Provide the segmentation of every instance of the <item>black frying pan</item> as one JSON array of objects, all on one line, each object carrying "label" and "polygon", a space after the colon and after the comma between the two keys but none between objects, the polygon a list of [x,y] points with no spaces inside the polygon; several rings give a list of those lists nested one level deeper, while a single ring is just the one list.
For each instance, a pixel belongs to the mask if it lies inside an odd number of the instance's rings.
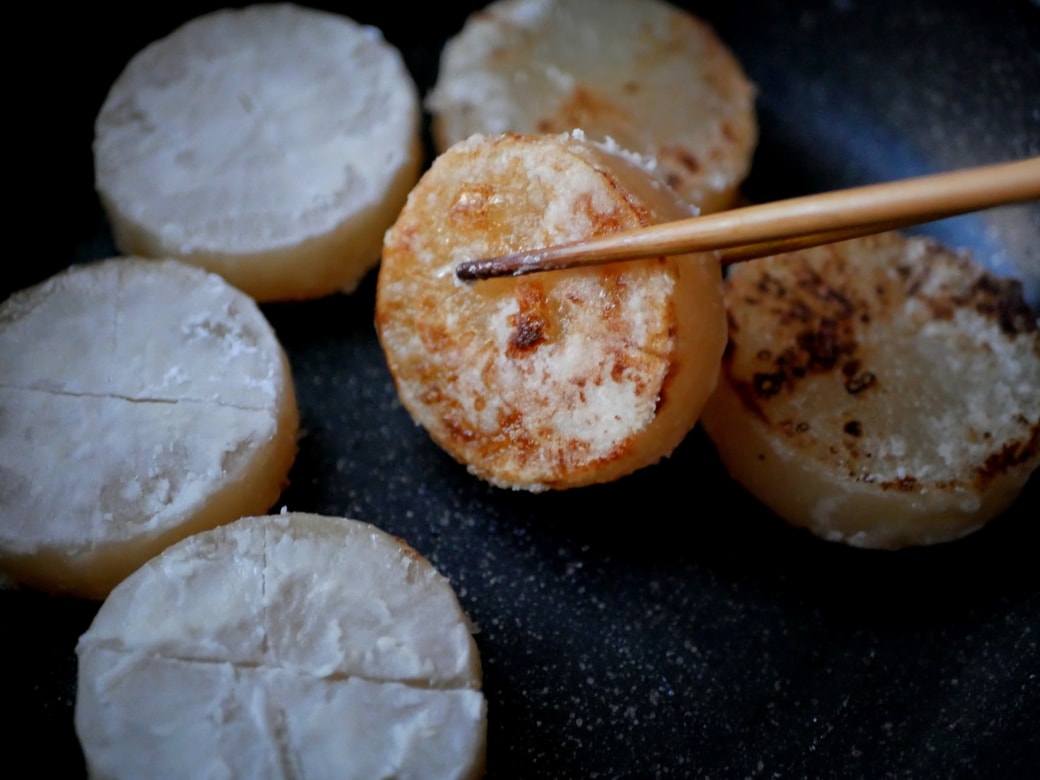
[{"label": "black frying pan", "polygon": [[[372,328],[374,273],[353,297],[264,307],[291,357],[306,434],[282,505],[370,521],[407,539],[449,577],[478,626],[489,708],[488,777],[1036,777],[1040,764],[1040,480],[1035,476],[1014,508],[982,531],[956,543],[892,554],[827,544],[783,524],[728,481],[699,429],[664,463],[613,484],[540,497],[495,490],[470,477],[414,426],[397,401]],[[761,142],[745,195],[760,200],[1040,154],[1040,8],[1034,0],[811,0],[791,2],[690,3],[736,52],[759,87]],[[28,45],[9,105],[7,120],[20,130],[10,191],[16,200],[0,294],[39,280],[65,265],[115,253],[93,192],[90,147],[93,119],[108,86],[135,50],[213,5],[199,2],[124,6],[102,1],[70,11],[36,11],[13,37]],[[76,638],[89,624],[97,605],[24,592],[0,592],[0,700],[13,723],[0,727],[9,776],[83,776],[83,764],[72,727]],[[975,251],[991,268],[1024,277],[1033,305],[1040,303],[1040,205],[1030,204],[937,223],[922,230]],[[387,1],[328,5],[378,27],[402,49],[423,92],[433,85],[440,46],[478,3],[409,4]]]}]

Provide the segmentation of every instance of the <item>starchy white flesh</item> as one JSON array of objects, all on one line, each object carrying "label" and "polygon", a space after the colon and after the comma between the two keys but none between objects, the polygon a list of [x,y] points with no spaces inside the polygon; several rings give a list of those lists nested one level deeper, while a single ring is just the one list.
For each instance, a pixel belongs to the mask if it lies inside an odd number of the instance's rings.
[{"label": "starchy white flesh", "polygon": [[75,725],[92,778],[306,777],[310,780],[359,778],[473,778],[483,773],[487,707],[481,691],[481,667],[471,628],[448,581],[409,545],[368,524],[346,519],[300,514],[248,518],[183,540],[146,564],[115,589],[77,645],[79,667]]},{"label": "starchy white flesh", "polygon": [[757,136],[753,88],[738,62],[707,25],[687,13],[657,0],[500,0],[473,14],[460,32],[444,47],[437,83],[426,103],[434,114],[434,140],[441,151],[474,133],[495,134],[505,131],[555,133],[581,128],[594,140],[612,139],[624,148],[655,158],[659,174],[689,203],[708,213],[731,205],[748,171]]},{"label": "starchy white flesh", "polygon": [[1024,305],[1018,283],[990,276],[968,259],[929,241],[888,234],[742,264],[726,281],[730,336],[719,387],[704,410],[703,424],[733,477],[783,518],[824,538],[863,547],[895,548],[949,541],[977,529],[1012,504],[1040,460],[1040,337],[1037,314]]},{"label": "starchy white flesh", "polygon": [[477,475],[499,486],[533,490],[560,489],[615,479],[669,455],[695,423],[703,403],[714,386],[726,336],[720,267],[712,256],[662,258],[463,285],[453,276],[456,263],[678,218],[685,210],[671,191],[630,159],[571,136],[505,136],[473,137],[442,154],[418,184],[386,239],[377,288],[376,327],[402,403],[434,440]]},{"label": "starchy white flesh", "polygon": [[283,489],[296,452],[297,410],[289,365],[272,329],[251,299],[216,276],[172,260],[112,259],[72,268],[35,287],[15,294],[0,306],[0,576],[46,590],[100,598],[129,573],[171,543],[191,533],[270,509]]},{"label": "starchy white flesh", "polygon": [[385,42],[378,31],[337,15],[284,4],[222,10],[197,18],[137,53],[114,83],[96,121],[94,147],[97,189],[122,252],[152,257],[175,257],[214,271],[259,300],[310,298],[353,288],[378,261],[382,238],[419,174],[422,160],[418,93],[398,51]]}]

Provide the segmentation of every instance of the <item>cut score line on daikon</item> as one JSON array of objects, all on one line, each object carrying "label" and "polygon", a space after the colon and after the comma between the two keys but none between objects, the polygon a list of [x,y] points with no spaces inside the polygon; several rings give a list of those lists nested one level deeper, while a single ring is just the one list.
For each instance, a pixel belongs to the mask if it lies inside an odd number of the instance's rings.
[{"label": "cut score line on daikon", "polygon": [[595,238],[459,263],[455,275],[463,281],[522,275],[666,255],[713,252],[726,264],[902,228],[1003,205],[1040,199],[1040,156],[1021,160],[846,189],[761,204],[600,236]]}]

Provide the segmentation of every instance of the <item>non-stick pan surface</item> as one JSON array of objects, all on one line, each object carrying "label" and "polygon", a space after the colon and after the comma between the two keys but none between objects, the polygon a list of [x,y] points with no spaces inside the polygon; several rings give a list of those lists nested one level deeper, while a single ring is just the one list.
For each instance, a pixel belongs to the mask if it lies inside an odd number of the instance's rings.
[{"label": "non-stick pan surface", "polygon": [[[373,328],[374,273],[355,295],[264,308],[291,357],[305,432],[290,487],[279,506],[364,519],[405,538],[450,578],[479,632],[489,710],[488,778],[786,777],[1037,777],[1040,765],[1040,482],[1035,475],[1014,509],[968,539],[932,548],[882,554],[825,543],[788,527],[729,482],[702,434],[696,429],[668,461],[610,485],[534,496],[489,488],[440,451],[399,406]],[[757,86],[762,139],[745,195],[758,200],[1040,154],[1040,6],[1030,0],[817,0],[790,2],[692,3],[740,57]],[[8,192],[8,251],[0,294],[41,279],[64,265],[115,253],[93,191],[90,148],[93,119],[110,83],[135,50],[213,5],[198,3],[100,4],[32,12],[28,22],[7,28],[21,60],[13,66],[7,120],[16,133]],[[0,700],[8,717],[0,732],[6,777],[79,777],[84,768],[72,726],[76,638],[89,624],[97,605],[22,591],[0,592]],[[931,225],[924,231],[971,249],[993,269],[1023,277],[1035,306],[1040,300],[1040,206],[1030,204]],[[385,1],[331,6],[358,20],[378,25],[403,52],[423,93],[433,84],[440,47],[478,4],[449,2],[423,5]]]}]

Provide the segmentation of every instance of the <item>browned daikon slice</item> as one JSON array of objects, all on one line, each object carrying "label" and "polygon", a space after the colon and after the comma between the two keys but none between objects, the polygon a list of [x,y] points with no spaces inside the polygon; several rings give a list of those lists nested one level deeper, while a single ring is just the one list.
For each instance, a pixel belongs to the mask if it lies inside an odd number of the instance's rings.
[{"label": "browned daikon slice", "polygon": [[669,455],[694,424],[716,380],[725,331],[719,264],[712,256],[671,257],[463,285],[454,274],[455,263],[677,218],[686,211],[671,191],[629,157],[572,136],[505,136],[471,138],[443,153],[413,191],[401,215],[387,235],[378,283],[376,320],[379,336],[402,403],[434,440],[477,475],[496,485],[530,490],[561,489],[616,479]]},{"label": "browned daikon slice", "polygon": [[684,200],[706,212],[731,206],[748,171],[757,138],[753,88],[737,60],[707,25],[685,11],[658,0],[499,0],[473,14],[460,32],[444,47],[437,82],[427,102],[434,115],[434,137],[440,151],[474,133],[495,134],[507,131],[555,133],[581,128],[593,141],[611,138],[623,147],[656,159],[656,173],[668,182]]},{"label": "browned daikon slice", "polygon": [[733,477],[782,517],[822,537],[862,547],[893,548],[949,541],[977,529],[1012,504],[1040,460],[1040,335],[1037,315],[1024,304],[1018,283],[989,275],[967,258],[924,239],[888,234],[744,263],[726,280],[730,338],[719,386],[705,410],[702,421]]}]

